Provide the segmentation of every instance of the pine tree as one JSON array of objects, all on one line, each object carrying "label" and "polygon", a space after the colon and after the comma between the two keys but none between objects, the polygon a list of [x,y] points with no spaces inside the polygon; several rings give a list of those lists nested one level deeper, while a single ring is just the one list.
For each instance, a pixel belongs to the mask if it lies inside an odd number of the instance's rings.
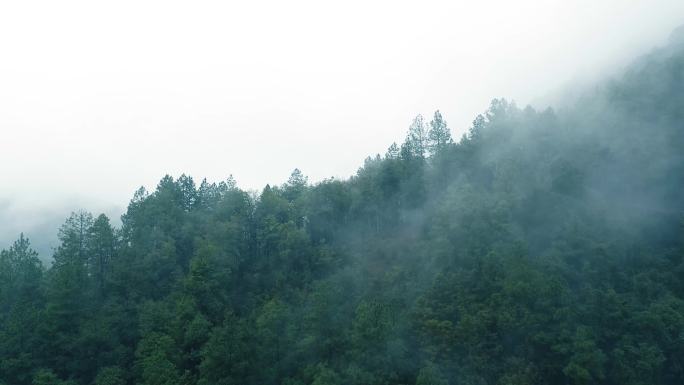
[{"label": "pine tree", "polygon": [[438,109],[434,114],[433,120],[429,122],[430,127],[428,134],[428,147],[432,155],[436,154],[444,149],[453,142],[450,131],[446,123]]}]

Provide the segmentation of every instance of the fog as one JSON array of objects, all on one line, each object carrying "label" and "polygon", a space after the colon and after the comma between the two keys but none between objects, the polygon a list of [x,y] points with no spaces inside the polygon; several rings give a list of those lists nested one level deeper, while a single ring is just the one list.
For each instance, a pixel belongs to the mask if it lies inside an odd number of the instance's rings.
[{"label": "fog", "polygon": [[[243,189],[259,189],[267,183],[282,183],[296,166],[314,182],[330,176],[345,178],[354,173],[368,154],[383,153],[390,143],[402,140],[413,116],[441,110],[456,138],[462,134],[476,115],[486,109],[492,97],[507,97],[521,105],[550,103],[555,93],[594,79],[627,63],[632,58],[666,42],[668,34],[684,21],[684,1],[557,1],[418,2],[408,5],[391,2],[346,2],[334,6],[317,2],[253,2],[237,5],[215,2],[196,4],[121,1],[107,5],[84,2],[6,2],[0,6],[0,165],[0,248],[23,231],[31,235],[53,232],[69,211],[82,208],[117,218],[138,186],[152,188],[165,173],[219,181],[232,174]],[[50,243],[35,245],[45,255]]]}]

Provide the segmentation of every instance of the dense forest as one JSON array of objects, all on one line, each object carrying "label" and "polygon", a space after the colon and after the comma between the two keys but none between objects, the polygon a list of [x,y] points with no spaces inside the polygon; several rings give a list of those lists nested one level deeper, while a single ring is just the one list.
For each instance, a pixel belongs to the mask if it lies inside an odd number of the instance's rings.
[{"label": "dense forest", "polygon": [[285,385],[600,384],[684,384],[684,38],[678,35],[669,44],[640,58],[618,76],[601,83],[564,107],[539,111],[499,99],[474,120],[466,135],[455,141],[441,114],[413,120],[403,144],[391,144],[386,154],[368,158],[355,175],[346,180],[331,179],[313,184],[297,169],[283,185],[266,186],[259,194],[241,190],[231,178],[220,183],[196,182],[189,176],[163,177],[154,191],[137,190],[116,229],[107,217],[77,210],[61,227],[51,266],[43,266],[24,235],[0,253],[0,385],[220,385],[281,384]]}]

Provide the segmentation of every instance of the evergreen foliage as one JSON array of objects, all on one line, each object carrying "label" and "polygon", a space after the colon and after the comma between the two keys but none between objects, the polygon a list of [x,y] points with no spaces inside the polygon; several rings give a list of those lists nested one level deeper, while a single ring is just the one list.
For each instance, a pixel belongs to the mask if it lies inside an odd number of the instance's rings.
[{"label": "evergreen foliage", "polygon": [[106,216],[77,211],[60,228],[53,266],[43,267],[24,235],[0,255],[0,383],[16,385],[82,385],[379,384],[605,384],[684,384],[684,55],[684,47],[675,44],[640,59],[620,78],[603,84],[567,109],[538,111],[497,99],[457,143],[437,111],[427,127],[420,115],[413,122],[403,145],[392,144],[384,157],[369,158],[350,180],[330,179],[311,185],[299,169],[281,186],[266,186],[259,195],[240,190],[232,178],[219,184],[165,176],[154,191],[137,190],[116,230]]}]

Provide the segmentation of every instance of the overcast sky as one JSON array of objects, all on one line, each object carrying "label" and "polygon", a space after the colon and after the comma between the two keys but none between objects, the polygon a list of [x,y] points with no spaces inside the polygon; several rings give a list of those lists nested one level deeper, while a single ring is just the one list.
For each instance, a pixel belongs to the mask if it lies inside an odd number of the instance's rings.
[{"label": "overcast sky", "polygon": [[522,106],[564,86],[628,62],[630,57],[665,43],[670,32],[684,21],[684,0],[445,1],[381,2],[367,1],[184,1],[51,1],[22,1],[0,2],[0,222],[0,234],[18,231],[39,220],[40,213],[58,207],[116,211],[124,207],[139,185],[152,189],[164,174],[187,174],[216,181],[233,174],[241,188],[260,189],[267,183],[282,183],[296,166],[314,181],[332,176],[345,178],[354,173],[368,154],[383,153],[392,141],[401,141],[412,118],[419,113],[429,116],[439,108],[457,137],[466,129],[476,114],[482,112],[493,97],[507,97]]}]

